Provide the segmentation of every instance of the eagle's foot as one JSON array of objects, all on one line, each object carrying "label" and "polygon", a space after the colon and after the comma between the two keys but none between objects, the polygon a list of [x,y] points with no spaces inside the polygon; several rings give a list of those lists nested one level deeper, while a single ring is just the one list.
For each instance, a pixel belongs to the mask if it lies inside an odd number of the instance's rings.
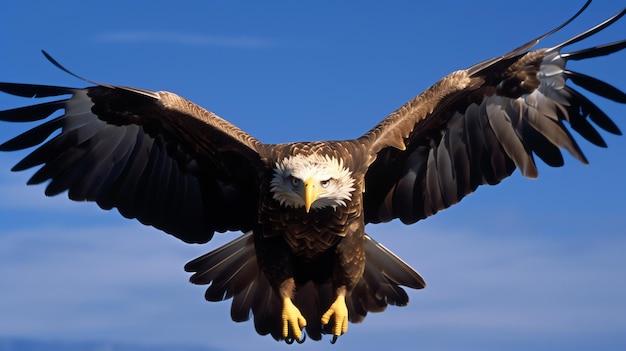
[{"label": "eagle's foot", "polygon": [[328,324],[332,316],[334,324],[330,327],[333,334],[333,338],[331,342],[334,344],[339,336],[340,336],[347,332],[348,326],[348,308],[347,308],[344,295],[338,295],[336,299],[330,307],[327,312],[322,315],[321,321],[324,325]]},{"label": "eagle's foot", "polygon": [[290,298],[283,298],[282,321],[283,328],[282,335],[284,340],[289,344],[292,344],[295,340],[299,343],[305,342],[304,341],[302,330],[307,324],[306,320],[298,309],[293,303]]}]

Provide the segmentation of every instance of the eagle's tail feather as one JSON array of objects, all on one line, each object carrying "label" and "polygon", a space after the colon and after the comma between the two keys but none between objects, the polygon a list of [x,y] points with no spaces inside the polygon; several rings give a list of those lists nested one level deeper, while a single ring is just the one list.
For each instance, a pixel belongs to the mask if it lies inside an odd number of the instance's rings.
[{"label": "eagle's tail feather", "polygon": [[[185,265],[185,270],[194,273],[190,278],[191,283],[204,285],[209,284],[205,296],[210,301],[223,301],[232,297],[231,317],[234,322],[248,321],[253,314],[256,331],[262,335],[271,334],[274,339],[281,340],[282,326],[280,318],[281,303],[264,274],[259,268],[256,258],[253,236],[250,232],[210,252],[191,261]],[[424,281],[418,273],[390,251],[366,235],[365,247],[366,263],[363,275],[350,295],[346,299],[350,321],[354,323],[361,322],[369,312],[381,312],[389,305],[405,306],[408,302],[408,297],[402,286],[418,289],[425,287]],[[331,281],[316,283],[311,281],[299,287],[294,302],[307,321],[306,332],[309,339],[320,340],[323,334],[332,333],[328,326],[321,325],[321,316],[328,308],[335,298]]]},{"label": "eagle's tail feather", "polygon": [[381,312],[385,310],[387,305],[404,306],[408,304],[409,297],[401,286],[405,286],[415,289],[420,289],[426,286],[422,277],[411,267],[385,247],[366,235],[365,247],[366,257],[366,263],[363,275],[347,301],[349,311],[350,321],[354,323],[362,322],[368,312]]},{"label": "eagle's tail feather", "polygon": [[238,322],[248,321],[252,313],[256,331],[261,335],[271,334],[277,341],[281,336],[281,330],[280,317],[281,303],[277,295],[273,293],[270,283],[259,268],[256,257],[252,232],[249,232],[214,250],[191,261],[185,265],[185,270],[194,273],[190,278],[191,283],[202,285],[209,285],[206,291],[205,296],[208,301],[221,301],[233,298],[231,306],[231,317],[233,321]]}]

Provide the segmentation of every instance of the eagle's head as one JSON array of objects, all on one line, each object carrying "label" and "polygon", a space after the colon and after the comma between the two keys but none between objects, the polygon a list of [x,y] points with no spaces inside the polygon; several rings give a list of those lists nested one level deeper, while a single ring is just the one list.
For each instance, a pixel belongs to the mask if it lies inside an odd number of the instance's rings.
[{"label": "eagle's head", "polygon": [[303,207],[308,213],[311,208],[318,209],[330,206],[334,208],[341,206],[346,206],[346,202],[351,200],[354,182],[351,171],[343,166],[343,161],[334,157],[316,154],[306,155],[296,154],[298,155],[286,157],[276,163],[270,189],[273,194],[273,198],[283,206],[296,208]]}]

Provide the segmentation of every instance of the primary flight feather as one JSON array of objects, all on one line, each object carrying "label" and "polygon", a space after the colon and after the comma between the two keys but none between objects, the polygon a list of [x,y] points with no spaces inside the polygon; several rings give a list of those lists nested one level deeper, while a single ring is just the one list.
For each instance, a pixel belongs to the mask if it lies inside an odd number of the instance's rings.
[{"label": "primary flight feather", "polygon": [[40,167],[27,184],[48,183],[45,193],[50,196],[67,191],[70,200],[95,202],[103,209],[117,208],[122,215],[167,232],[188,243],[207,243],[216,232],[241,231],[244,235],[186,264],[193,283],[207,284],[206,299],[213,302],[232,298],[231,318],[243,322],[253,316],[256,332],[289,342],[303,341],[303,330],[316,341],[325,333],[333,335],[333,342],[347,331],[348,321],[361,322],[368,312],[380,312],[388,305],[407,305],[408,297],[402,286],[420,289],[426,285],[418,273],[365,233],[365,225],[398,219],[411,224],[455,204],[482,184],[496,184],[517,169],[526,177],[537,177],[534,155],[552,167],[563,165],[562,148],[583,162],[588,162],[565,124],[595,145],[606,146],[593,124],[609,133],[620,134],[618,127],[595,104],[569,84],[569,80],[592,93],[626,104],[626,95],[616,87],[565,67],[568,61],[589,59],[618,52],[626,47],[626,40],[567,53],[561,50],[606,28],[626,14],[626,9],[597,26],[554,47],[529,51],[534,45],[578,16],[588,3],[574,17],[556,29],[504,55],[452,73],[392,113],[364,135],[354,140],[265,144],[220,117],[175,94],[100,84],[85,88],[73,88],[0,82],[0,91],[24,97],[70,97],[0,112],[0,120],[15,122],[41,121],[61,109],[65,112],[0,145],[1,152],[38,147],[11,169],[17,171]]}]

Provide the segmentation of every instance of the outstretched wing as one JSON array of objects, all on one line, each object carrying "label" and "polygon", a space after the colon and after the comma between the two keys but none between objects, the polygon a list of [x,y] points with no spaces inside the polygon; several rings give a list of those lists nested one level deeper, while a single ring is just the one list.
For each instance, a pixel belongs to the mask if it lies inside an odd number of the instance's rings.
[{"label": "outstretched wing", "polygon": [[[0,120],[12,122],[47,121],[0,145],[0,151],[20,150],[42,144],[11,169],[19,171],[43,165],[27,183],[34,184],[50,181],[45,192],[50,196],[67,191],[70,199],[78,201],[94,201],[103,209],[117,208],[122,215],[163,230],[187,242],[201,243],[211,239],[215,231],[249,230],[255,221],[258,196],[258,171],[259,157],[257,152],[260,142],[214,114],[174,94],[167,92],[154,92],[133,88],[99,85],[83,89],[36,85],[0,83],[0,91],[18,96],[39,98],[69,95],[67,99],[57,100],[0,112]],[[57,110],[65,110],[63,115],[54,117]]]},{"label": "outstretched wing", "polygon": [[588,120],[610,133],[621,134],[610,118],[581,93],[565,83],[568,79],[589,91],[617,102],[626,103],[626,94],[602,81],[565,68],[567,61],[586,59],[613,53],[626,48],[626,40],[569,53],[561,53],[562,48],[586,38],[609,26],[625,14],[626,9],[605,22],[555,47],[525,52],[541,39],[561,28],[579,14],[582,10],[565,24],[503,56],[482,62],[466,70],[454,72],[400,108],[358,140],[371,149],[372,163],[365,178],[366,188],[364,199],[366,222],[383,222],[398,218],[405,223],[412,223],[429,216],[458,202],[482,184],[497,184],[518,168],[525,177],[537,177],[537,171],[533,154],[551,166],[561,166],[564,162],[559,148],[564,148],[582,162],[588,162],[563,122],[595,145],[605,146],[604,140]]}]

